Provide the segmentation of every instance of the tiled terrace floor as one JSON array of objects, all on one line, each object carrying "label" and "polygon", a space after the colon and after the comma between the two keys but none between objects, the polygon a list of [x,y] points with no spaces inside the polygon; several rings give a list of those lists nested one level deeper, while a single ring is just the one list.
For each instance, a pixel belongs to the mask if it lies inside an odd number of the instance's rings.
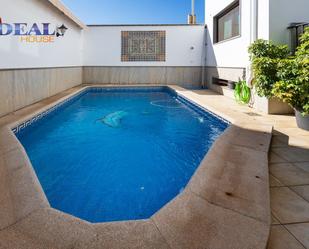
[{"label": "tiled terrace floor", "polygon": [[288,249],[309,248],[309,134],[299,134],[296,132],[286,133],[275,131],[273,137],[271,149],[269,169],[270,171],[270,188],[271,198],[272,220],[271,238],[269,244],[269,249]]},{"label": "tiled terrace floor", "polygon": [[[272,220],[271,234],[268,245],[268,249],[300,249],[309,248],[309,132],[297,128],[294,117],[282,115],[266,115],[257,113],[262,116],[256,116],[254,120],[267,124],[272,124],[274,127],[272,142],[269,157],[270,185]],[[240,123],[244,118],[242,114],[249,111],[254,112],[243,106],[235,105],[232,100],[222,96],[217,95],[209,97],[213,93],[205,91],[195,91],[201,101],[208,101],[207,105],[213,106],[217,109],[224,105],[232,112],[239,112],[237,120]],[[209,98],[203,98],[203,95],[208,95]]]}]

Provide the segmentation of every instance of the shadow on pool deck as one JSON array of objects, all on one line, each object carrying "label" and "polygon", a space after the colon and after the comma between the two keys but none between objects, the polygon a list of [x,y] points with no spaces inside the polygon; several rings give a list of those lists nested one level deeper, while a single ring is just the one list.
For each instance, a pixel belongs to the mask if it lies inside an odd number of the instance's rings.
[{"label": "shadow on pool deck", "polygon": [[270,156],[270,168],[269,166],[270,176],[271,208],[272,212],[272,222],[271,235],[268,248],[272,249],[309,248],[309,240],[308,236],[309,232],[309,145],[306,141],[309,141],[309,136],[300,138],[297,135],[293,137],[275,130],[272,142]]}]

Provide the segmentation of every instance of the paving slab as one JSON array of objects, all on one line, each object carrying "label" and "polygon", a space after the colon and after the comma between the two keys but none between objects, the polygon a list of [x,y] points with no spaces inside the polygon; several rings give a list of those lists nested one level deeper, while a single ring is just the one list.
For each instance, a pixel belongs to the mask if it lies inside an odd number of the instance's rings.
[{"label": "paving slab", "polygon": [[7,230],[0,231],[0,248],[3,249],[62,249],[50,243],[44,243],[27,236],[27,235],[14,229],[5,229]]},{"label": "paving slab", "polygon": [[94,249],[101,249],[105,248],[108,249],[112,248],[123,249],[135,249],[144,248],[155,249],[159,248],[166,249],[170,249],[167,243],[155,225],[152,220],[142,220],[138,221],[116,222],[96,224],[94,225],[97,235],[96,239],[87,244],[82,244],[77,248],[85,249],[89,248]]},{"label": "paving slab", "polygon": [[298,240],[286,230],[287,229],[280,225],[275,225],[271,227],[271,231],[270,238],[269,240],[267,249],[306,249]]},{"label": "paving slab", "polygon": [[287,162],[286,160],[282,158],[271,150],[269,154],[269,162],[272,163],[282,163]]},{"label": "paving slab", "polygon": [[296,224],[286,225],[286,227],[294,236],[299,241],[307,248],[309,248],[309,223],[298,223],[300,224]]},{"label": "paving slab", "polygon": [[15,232],[21,234],[25,237],[29,238],[34,241],[39,241],[40,243],[54,246],[55,248],[72,249],[76,244],[94,239],[96,235],[95,231],[91,224],[74,217],[51,208],[44,208],[36,211],[32,213],[28,216],[9,228],[8,232],[9,231]]},{"label": "paving slab", "polygon": [[273,135],[271,143],[271,147],[273,148],[282,147],[287,147],[289,144],[289,138],[288,136],[280,135]]},{"label": "paving slab", "polygon": [[10,172],[14,171],[26,166],[27,165],[31,165],[27,155],[22,146],[20,146],[7,152],[3,154],[3,157],[7,167],[9,171]]},{"label": "paving slab", "polygon": [[304,186],[299,186],[291,187],[291,189],[304,199],[309,202],[309,185],[302,185]]},{"label": "paving slab", "polygon": [[[18,162],[19,161],[14,161],[14,152],[12,156],[11,154],[15,149],[6,153],[0,160],[0,177],[1,187],[0,200],[1,198],[0,207],[1,211],[0,216],[4,216],[0,220],[0,230],[12,224],[25,217],[32,212],[40,208],[49,207],[48,201],[34,172],[30,163],[27,164],[26,160]],[[10,169],[7,163],[8,163],[14,163]],[[9,153],[9,158],[5,156]],[[7,158],[10,161],[6,161]]]},{"label": "paving slab", "polygon": [[272,211],[278,220],[283,224],[299,222],[309,222],[309,203],[301,197],[287,187],[276,187],[270,189],[271,195],[271,205]]},{"label": "paving slab", "polygon": [[308,149],[304,148],[297,147],[293,147],[289,146],[290,147],[282,148],[273,148],[272,151],[274,152],[280,157],[284,159],[289,162],[309,162],[309,156]]},{"label": "paving slab", "polygon": [[307,149],[309,149],[309,136],[299,136],[291,135],[293,136],[289,136],[289,146],[295,147],[299,147]]},{"label": "paving slab", "polygon": [[269,178],[270,187],[276,187],[283,186],[283,184],[276,178],[272,175],[270,173]]},{"label": "paving slab", "polygon": [[305,171],[301,168],[300,168],[293,164],[289,163],[278,163],[274,164],[270,164],[270,173],[282,183],[282,184],[286,186],[301,185],[309,184],[309,172]]},{"label": "paving slab", "polygon": [[10,151],[19,147],[19,143],[17,139],[11,130],[6,126],[2,127],[0,127],[0,148],[1,154],[5,154],[5,153]]},{"label": "paving slab", "polygon": [[303,162],[301,163],[295,163],[293,164],[300,168],[309,173],[309,162]]},{"label": "paving slab", "polygon": [[1,154],[0,159],[0,210],[0,230],[14,223],[14,215],[12,211],[13,206],[9,185],[8,171],[5,165],[3,156]]},{"label": "paving slab", "polygon": [[264,222],[270,225],[269,193],[268,171],[267,154],[265,153],[239,146],[232,145],[226,142],[223,135],[213,146],[191,179],[188,185],[191,191],[202,197],[211,203],[240,213],[244,215],[249,216]]},{"label": "paving slab", "polygon": [[280,224],[279,220],[273,215],[271,215],[271,217],[272,225],[276,225]]},{"label": "paving slab", "polygon": [[270,143],[272,135],[272,126],[268,125],[252,124],[241,123],[237,123],[230,126],[228,131],[225,135],[225,140],[234,145],[243,146],[255,150],[267,152],[269,151]]},{"label": "paving slab", "polygon": [[265,242],[268,237],[268,225],[230,210],[213,205],[189,191],[185,191],[173,200],[157,213],[152,218],[162,234],[165,238],[171,247],[179,249],[186,248],[190,249],[194,248],[217,249],[246,249],[265,248]]}]

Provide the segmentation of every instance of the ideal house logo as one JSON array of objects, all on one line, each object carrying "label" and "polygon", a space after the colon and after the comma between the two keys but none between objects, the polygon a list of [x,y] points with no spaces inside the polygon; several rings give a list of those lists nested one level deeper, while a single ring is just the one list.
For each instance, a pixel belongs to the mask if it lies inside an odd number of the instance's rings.
[{"label": "ideal house logo", "polygon": [[56,38],[63,37],[68,28],[64,24],[57,26],[50,23],[30,23],[32,24],[26,23],[5,23],[0,17],[0,37],[7,36],[11,35],[19,38],[20,42],[33,43],[50,43],[55,42]]}]

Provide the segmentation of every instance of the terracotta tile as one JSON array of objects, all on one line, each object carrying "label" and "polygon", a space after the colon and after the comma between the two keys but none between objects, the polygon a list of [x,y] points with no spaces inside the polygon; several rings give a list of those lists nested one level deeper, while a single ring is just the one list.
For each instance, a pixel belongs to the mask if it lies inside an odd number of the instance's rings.
[{"label": "terracotta tile", "polygon": [[293,147],[287,147],[285,148],[273,148],[272,150],[280,157],[284,159],[289,162],[309,162],[309,149]]},{"label": "terracotta tile", "polygon": [[274,187],[283,186],[283,184],[276,178],[274,176],[270,174],[269,176],[270,186],[270,187]]},{"label": "terracotta tile", "polygon": [[104,248],[111,249],[109,248],[125,249],[129,248],[132,249],[145,248],[149,249],[164,248],[168,249],[170,248],[161,234],[155,225],[152,220],[143,220],[139,221],[118,222],[97,224],[94,226],[97,233],[97,238],[89,243],[80,245],[81,249],[91,248],[92,249],[100,249]]},{"label": "terracotta tile", "polygon": [[303,198],[309,202],[309,185],[304,185],[302,186],[298,186],[292,187],[290,188],[294,191]]},{"label": "terracotta tile", "polygon": [[34,212],[16,224],[9,228],[14,231],[24,235],[34,241],[39,241],[44,244],[53,245],[53,247],[66,249],[67,248],[73,248],[75,244],[79,244],[82,240],[84,242],[89,241],[95,238],[95,231],[93,227],[89,223],[51,208],[45,208]]},{"label": "terracotta tile", "polygon": [[309,222],[309,203],[295,193],[287,187],[277,187],[275,188],[271,188],[271,207],[272,211],[276,217],[282,224],[298,222]]},{"label": "terracotta tile", "polygon": [[283,226],[277,225],[275,225],[271,227],[271,231],[267,249],[305,249],[302,244],[297,241]]},{"label": "terracotta tile", "polygon": [[269,231],[267,225],[248,217],[243,216],[235,212],[213,205],[189,192],[185,191],[162,209],[152,217],[160,231],[172,248],[186,248],[190,249],[195,248],[227,249],[256,248],[265,248]]},{"label": "terracotta tile", "polygon": [[296,224],[286,225],[286,227],[296,238],[298,240],[307,248],[309,248],[309,223],[298,223],[300,224]]},{"label": "terracotta tile", "polygon": [[275,164],[270,164],[270,173],[275,177],[282,183],[287,186],[309,184],[309,172],[307,172],[300,168],[290,163],[277,163]]}]

